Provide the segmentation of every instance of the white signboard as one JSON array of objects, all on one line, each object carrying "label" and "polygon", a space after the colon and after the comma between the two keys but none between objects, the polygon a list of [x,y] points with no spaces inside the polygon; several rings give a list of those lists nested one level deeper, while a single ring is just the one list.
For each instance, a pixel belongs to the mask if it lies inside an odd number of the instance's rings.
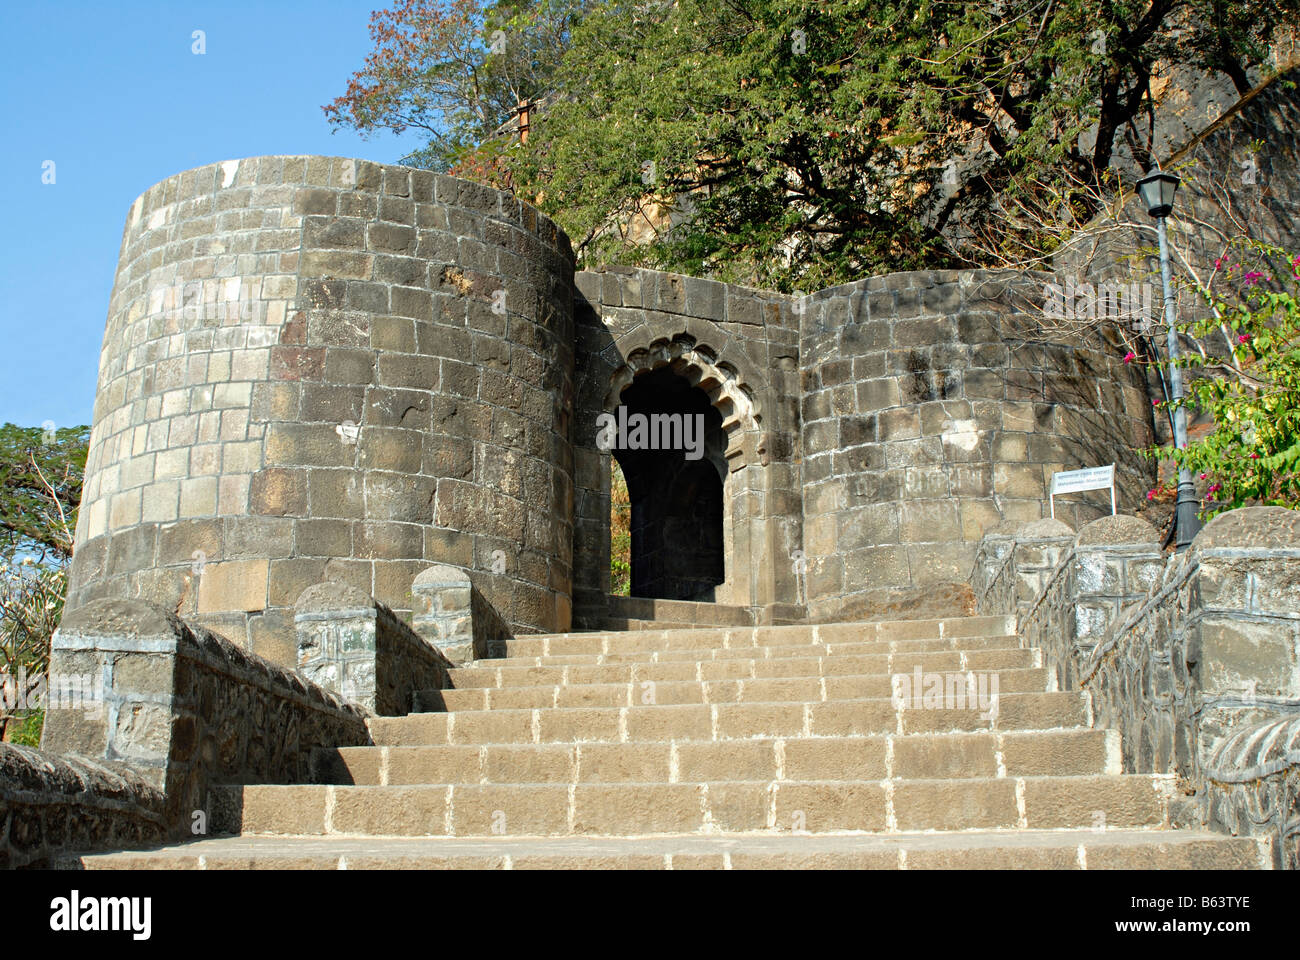
[{"label": "white signboard", "polygon": [[1054,519],[1054,497],[1058,495],[1109,488],[1111,495],[1112,515],[1116,514],[1116,497],[1114,481],[1115,464],[1107,466],[1055,473],[1052,478],[1049,499],[1051,515]]}]

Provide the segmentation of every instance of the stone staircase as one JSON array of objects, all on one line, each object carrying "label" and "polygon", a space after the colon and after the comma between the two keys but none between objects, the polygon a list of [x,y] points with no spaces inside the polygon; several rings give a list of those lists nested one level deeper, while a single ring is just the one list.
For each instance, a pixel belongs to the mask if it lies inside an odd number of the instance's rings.
[{"label": "stone staircase", "polygon": [[269,867],[722,868],[841,867],[892,868],[1258,868],[1264,864],[1256,841],[1168,827],[1175,784],[1166,776],[1121,774],[1117,734],[1091,727],[1088,701],[1082,693],[1053,691],[1037,650],[1021,648],[1011,617],[975,617],[920,621],[532,635],[510,640],[506,658],[476,662],[453,672],[454,689],[422,694],[424,713],[370,721],[374,746],[322,752],[317,784],[221,787],[214,794],[214,823],[235,826],[240,832],[154,850],[83,856],[85,868]]}]

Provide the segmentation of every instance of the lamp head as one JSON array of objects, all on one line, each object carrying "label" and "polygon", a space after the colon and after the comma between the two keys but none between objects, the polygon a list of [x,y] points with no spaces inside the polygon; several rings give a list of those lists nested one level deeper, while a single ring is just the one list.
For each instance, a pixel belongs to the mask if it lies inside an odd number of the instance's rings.
[{"label": "lamp head", "polygon": [[1147,176],[1137,182],[1137,190],[1148,210],[1149,215],[1155,218],[1167,217],[1171,213],[1175,194],[1181,181],[1176,175],[1162,171],[1157,167],[1149,172]]}]

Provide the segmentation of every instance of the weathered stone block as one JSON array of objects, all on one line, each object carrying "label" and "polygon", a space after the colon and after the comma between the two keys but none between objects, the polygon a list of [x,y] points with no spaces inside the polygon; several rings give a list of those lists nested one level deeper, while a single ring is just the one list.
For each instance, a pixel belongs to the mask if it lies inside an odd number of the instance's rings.
[{"label": "weathered stone block", "polygon": [[267,607],[267,590],[269,567],[267,559],[232,560],[206,564],[199,579],[198,612],[202,614],[235,611],[259,611]]},{"label": "weathered stone block", "polygon": [[[140,601],[97,600],[67,614],[52,642],[51,674],[73,677],[92,662],[101,681],[94,711],[77,704],[47,711],[43,746],[51,752],[75,752],[104,763],[129,758],[133,769],[165,798],[157,819],[173,837],[189,829],[192,811],[206,809],[208,788],[212,782],[283,782],[308,778],[313,747],[369,743],[362,713],[295,675],[234,646],[228,640],[182,622],[162,609]],[[201,743],[223,743],[220,750],[198,749]]]}]

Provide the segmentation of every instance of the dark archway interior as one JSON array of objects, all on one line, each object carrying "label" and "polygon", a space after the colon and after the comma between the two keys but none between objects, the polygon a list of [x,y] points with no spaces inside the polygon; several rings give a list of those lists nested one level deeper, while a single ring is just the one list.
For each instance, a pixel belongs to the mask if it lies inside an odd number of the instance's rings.
[{"label": "dark archway interior", "polygon": [[631,596],[671,599],[713,601],[715,587],[725,581],[723,530],[723,491],[727,468],[725,453],[727,442],[719,412],[711,406],[706,394],[666,367],[640,375],[623,390],[621,400],[628,414],[702,416],[704,427],[703,455],[689,460],[684,449],[613,449],[627,482],[631,506]]}]

